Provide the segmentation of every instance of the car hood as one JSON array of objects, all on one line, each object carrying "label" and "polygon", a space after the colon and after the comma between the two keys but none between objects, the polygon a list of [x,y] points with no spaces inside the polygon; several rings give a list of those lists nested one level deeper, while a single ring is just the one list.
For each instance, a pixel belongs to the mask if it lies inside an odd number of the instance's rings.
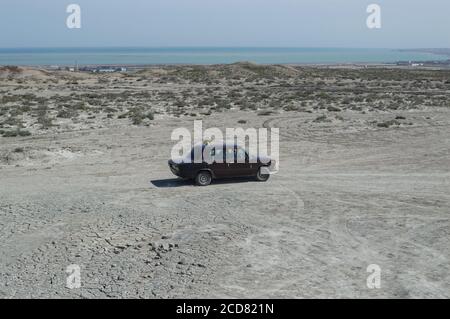
[{"label": "car hood", "polygon": [[180,164],[187,162],[189,162],[189,157],[187,156],[183,157],[179,156],[181,157],[174,157],[169,160],[169,163],[173,163]]}]

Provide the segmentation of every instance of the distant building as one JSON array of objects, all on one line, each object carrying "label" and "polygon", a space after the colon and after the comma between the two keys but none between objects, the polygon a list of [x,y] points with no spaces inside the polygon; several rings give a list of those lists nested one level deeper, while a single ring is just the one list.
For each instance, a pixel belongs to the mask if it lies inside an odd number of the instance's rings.
[{"label": "distant building", "polygon": [[97,70],[99,71],[97,72],[102,73],[111,73],[115,72],[115,69],[109,68],[102,68]]},{"label": "distant building", "polygon": [[396,63],[399,66],[408,66],[415,67],[424,66],[424,63],[417,62],[413,61],[400,61]]},{"label": "distant building", "polygon": [[127,70],[127,68],[125,67],[99,67],[91,69],[92,72],[97,73],[107,73],[122,72],[126,72]]}]

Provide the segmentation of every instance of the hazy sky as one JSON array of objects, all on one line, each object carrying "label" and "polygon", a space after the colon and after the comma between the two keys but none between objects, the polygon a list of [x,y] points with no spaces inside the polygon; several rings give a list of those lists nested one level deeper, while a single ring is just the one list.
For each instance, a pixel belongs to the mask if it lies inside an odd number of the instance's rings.
[{"label": "hazy sky", "polygon": [[[222,0],[15,0],[0,0],[0,47],[132,46],[160,47],[165,46],[248,46],[311,47],[376,47],[385,48],[450,47],[450,0]],[[382,9],[382,29],[371,30],[366,27],[366,7],[372,3],[380,4]],[[66,6],[72,3],[80,4],[82,11],[82,29],[68,29],[66,25]]]}]

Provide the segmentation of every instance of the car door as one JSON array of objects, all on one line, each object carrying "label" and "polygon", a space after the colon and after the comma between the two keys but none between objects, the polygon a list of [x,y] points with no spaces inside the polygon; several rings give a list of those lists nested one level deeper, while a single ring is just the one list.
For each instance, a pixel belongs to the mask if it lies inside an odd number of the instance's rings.
[{"label": "car door", "polygon": [[236,148],[235,146],[235,154],[236,164],[235,170],[237,175],[240,176],[247,176],[254,175],[255,171],[254,166],[256,167],[256,163],[250,163],[248,153],[241,147],[237,146]]},{"label": "car door", "polygon": [[224,151],[224,158],[225,168],[224,177],[233,177],[240,176],[239,167],[236,162],[236,156],[235,147],[233,146],[225,146]]},{"label": "car door", "polygon": [[212,162],[210,165],[210,167],[213,172],[215,177],[220,178],[226,177],[228,173],[228,168],[226,163],[224,159],[224,148],[219,146],[215,146],[211,151],[211,154]]}]

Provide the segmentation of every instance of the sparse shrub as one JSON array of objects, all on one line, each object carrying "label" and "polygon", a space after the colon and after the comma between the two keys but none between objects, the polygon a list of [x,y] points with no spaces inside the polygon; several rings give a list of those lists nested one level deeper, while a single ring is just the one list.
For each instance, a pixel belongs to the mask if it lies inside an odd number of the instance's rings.
[{"label": "sparse shrub", "polygon": [[13,116],[11,116],[9,117],[3,121],[2,125],[6,125],[13,126],[21,127],[23,124],[21,120]]},{"label": "sparse shrub", "polygon": [[351,103],[352,101],[353,100],[349,98],[345,98],[342,102],[342,104],[346,104],[347,105]]},{"label": "sparse shrub", "polygon": [[327,109],[328,111],[333,112],[340,112],[341,110],[340,108],[333,106],[329,106]]},{"label": "sparse shrub", "polygon": [[53,119],[49,117],[47,113],[47,109],[42,109],[38,111],[37,123],[41,125],[42,129],[47,129],[53,126]]},{"label": "sparse shrub", "polygon": [[107,107],[103,110],[107,113],[113,113],[117,112],[117,109],[116,109],[112,107]]},{"label": "sparse shrub", "polygon": [[65,109],[59,110],[56,116],[59,118],[64,118],[66,119],[76,117],[78,114],[73,110]]},{"label": "sparse shrub", "polygon": [[327,121],[328,120],[326,115],[321,115],[319,116],[315,119],[312,121],[318,123]]},{"label": "sparse shrub", "polygon": [[146,114],[146,118],[150,120],[154,120],[154,114],[151,112],[149,112]]},{"label": "sparse shrub", "polygon": [[330,99],[330,97],[327,93],[323,92],[322,92],[317,95],[318,97],[318,98],[322,99],[326,99],[326,100]]},{"label": "sparse shrub", "polygon": [[268,116],[272,114],[273,114],[273,112],[269,110],[263,110],[265,111],[258,112],[258,114],[256,115],[261,116]]},{"label": "sparse shrub", "polygon": [[377,126],[381,128],[388,128],[395,125],[397,126],[401,124],[401,123],[396,120],[389,120],[384,122],[378,123],[377,122]]},{"label": "sparse shrub", "polygon": [[288,111],[296,111],[299,109],[294,105],[290,104],[285,106],[284,105],[283,110]]},{"label": "sparse shrub", "polygon": [[23,137],[30,136],[31,136],[31,133],[29,131],[25,130],[18,130],[18,135]]},{"label": "sparse shrub", "polygon": [[[16,129],[17,130],[5,131],[0,131],[1,135],[4,137],[13,137],[22,136],[20,137],[30,136],[31,134],[30,132],[26,130]],[[23,149],[19,148],[17,148],[13,151],[18,153],[20,152],[23,152]]]},{"label": "sparse shrub", "polygon": [[152,112],[147,112],[145,113],[142,109],[138,108],[133,108],[135,109],[131,109],[127,114],[128,116],[132,121],[133,125],[141,125],[145,119],[152,120],[154,119],[154,116]]},{"label": "sparse shrub", "polygon": [[81,101],[79,102],[74,105],[73,106],[74,109],[81,110],[87,110],[88,108],[87,104],[85,103],[87,102]]},{"label": "sparse shrub", "polygon": [[4,131],[2,135],[4,136],[2,137],[17,137],[18,134],[17,131]]}]

